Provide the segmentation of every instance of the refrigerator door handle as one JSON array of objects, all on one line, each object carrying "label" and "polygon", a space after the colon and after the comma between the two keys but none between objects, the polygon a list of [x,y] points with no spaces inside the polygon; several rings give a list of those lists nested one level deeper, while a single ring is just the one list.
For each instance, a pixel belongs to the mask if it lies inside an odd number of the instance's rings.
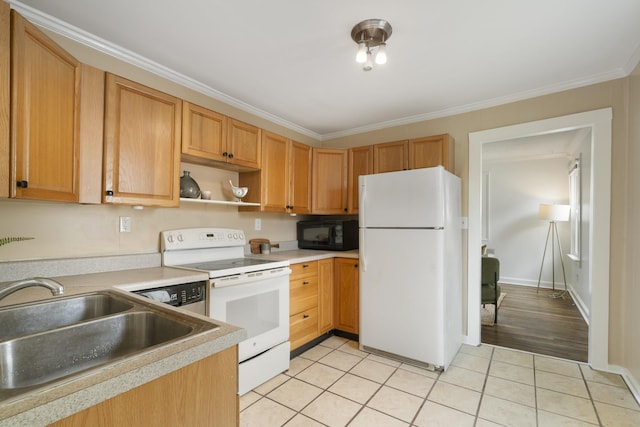
[{"label": "refrigerator door handle", "polygon": [[365,226],[366,222],[365,217],[366,211],[364,208],[366,196],[366,186],[363,182],[359,190],[360,197],[359,206],[359,211],[360,217],[359,219],[361,226]]},{"label": "refrigerator door handle", "polygon": [[366,253],[364,249],[365,247],[364,240],[365,242],[365,234],[367,233],[361,233],[360,239],[360,243],[359,244],[361,249],[360,250],[360,264],[361,270],[362,272],[366,272],[367,268],[366,269],[367,264],[366,259]]}]

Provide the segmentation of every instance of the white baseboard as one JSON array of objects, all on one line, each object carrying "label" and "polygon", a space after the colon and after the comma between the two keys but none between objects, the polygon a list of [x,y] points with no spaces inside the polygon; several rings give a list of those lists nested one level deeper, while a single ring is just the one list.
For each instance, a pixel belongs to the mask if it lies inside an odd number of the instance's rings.
[{"label": "white baseboard", "polygon": [[589,319],[589,309],[584,303],[577,293],[574,291],[573,287],[569,287],[569,293],[570,293],[575,304],[586,323],[589,327],[590,322]]},{"label": "white baseboard", "polygon": [[615,365],[609,365],[609,371],[617,374],[621,375],[639,405],[640,403],[640,381],[633,376],[629,370],[623,367]]}]

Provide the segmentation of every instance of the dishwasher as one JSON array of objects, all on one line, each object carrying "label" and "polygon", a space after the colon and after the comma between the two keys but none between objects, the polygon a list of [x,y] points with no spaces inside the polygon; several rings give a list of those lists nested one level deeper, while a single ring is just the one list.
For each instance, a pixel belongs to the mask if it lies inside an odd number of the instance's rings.
[{"label": "dishwasher", "polygon": [[206,315],[207,306],[206,301],[206,281],[199,281],[194,282],[167,286],[133,291],[132,292],[141,296],[146,297],[155,301],[168,304],[182,310],[202,315]]}]

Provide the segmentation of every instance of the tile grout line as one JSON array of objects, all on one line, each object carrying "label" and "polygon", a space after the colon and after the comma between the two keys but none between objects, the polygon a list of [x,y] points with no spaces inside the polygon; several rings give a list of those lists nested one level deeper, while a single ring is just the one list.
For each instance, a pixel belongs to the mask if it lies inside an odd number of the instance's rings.
[{"label": "tile grout line", "polygon": [[478,405],[476,409],[476,412],[474,420],[474,426],[477,425],[479,418],[479,414],[482,403],[484,399],[485,395],[486,384],[488,380],[489,374],[493,360],[494,355],[495,351],[495,346],[491,351],[491,355],[489,358],[489,363],[486,370],[483,384]]},{"label": "tile grout line", "polygon": [[578,368],[580,372],[581,377],[583,381],[589,397],[589,399],[594,410],[598,423],[599,426],[603,426],[603,424],[595,404],[595,400],[594,399],[583,371],[579,366]]}]

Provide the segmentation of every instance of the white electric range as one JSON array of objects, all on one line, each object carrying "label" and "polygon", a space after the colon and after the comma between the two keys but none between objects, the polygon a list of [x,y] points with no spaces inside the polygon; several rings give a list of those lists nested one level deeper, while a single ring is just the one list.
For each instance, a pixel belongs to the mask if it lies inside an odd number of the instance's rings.
[{"label": "white electric range", "polygon": [[288,261],[252,257],[244,255],[246,242],[244,232],[236,229],[207,227],[170,230],[161,233],[162,261],[165,266],[208,272],[210,277],[207,296],[208,300],[208,317],[244,328],[248,334],[248,338],[239,344],[239,395],[244,394],[259,385],[289,368],[289,278],[290,270]]}]

